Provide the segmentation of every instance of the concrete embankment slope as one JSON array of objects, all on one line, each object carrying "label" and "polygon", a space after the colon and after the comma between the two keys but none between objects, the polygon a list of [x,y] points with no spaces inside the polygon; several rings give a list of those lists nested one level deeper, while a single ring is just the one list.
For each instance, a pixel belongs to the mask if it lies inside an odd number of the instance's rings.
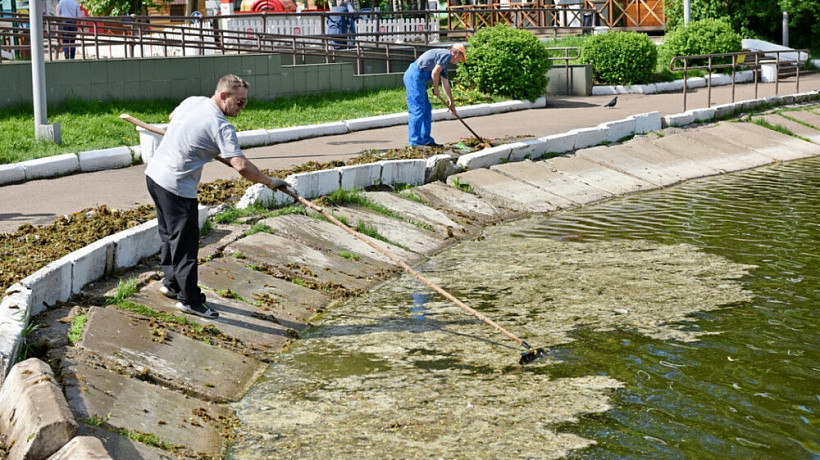
[{"label": "concrete embankment slope", "polygon": [[[173,301],[159,293],[159,275],[149,264],[138,270],[136,291],[126,299],[112,304],[103,300],[104,283],[86,289],[82,306],[49,308],[39,322],[50,326],[34,333],[34,339],[49,346],[49,357],[58,373],[50,383],[63,392],[79,433],[99,438],[112,458],[218,457],[224,454],[233,432],[235,417],[226,403],[239,400],[275,357],[307,329],[318,312],[393,277],[397,268],[378,252],[330,223],[304,212],[273,217],[253,218],[240,224],[218,225],[203,240],[200,282],[220,319],[209,320],[177,314]],[[354,226],[371,227],[385,240],[373,240],[413,265],[454,242],[477,235],[484,225],[524,215],[566,209],[619,195],[664,187],[685,180],[819,155],[820,148],[814,135],[791,136],[750,123],[723,122],[689,129],[671,128],[617,144],[585,148],[563,155],[493,165],[487,169],[473,169],[448,177],[448,185],[436,181],[398,194],[388,191],[366,191],[365,196],[378,206],[344,205],[327,209]],[[79,341],[73,347],[65,338],[70,325],[80,317],[85,321]],[[270,230],[248,235],[245,230],[260,222]],[[820,118],[814,111],[799,114],[808,121]],[[66,434],[72,432],[71,422],[64,422]]]}]

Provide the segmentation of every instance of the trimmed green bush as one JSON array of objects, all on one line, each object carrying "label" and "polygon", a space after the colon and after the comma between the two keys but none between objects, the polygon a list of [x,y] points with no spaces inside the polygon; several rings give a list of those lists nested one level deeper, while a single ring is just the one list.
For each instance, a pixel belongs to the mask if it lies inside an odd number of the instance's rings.
[{"label": "trimmed green bush", "polygon": [[[702,19],[677,28],[667,35],[661,51],[662,65],[668,66],[674,56],[684,56],[723,53],[737,52],[742,50],[740,35],[732,30],[731,26],[723,20],[711,19]],[[690,62],[691,65],[705,65],[708,60],[700,60],[696,62]],[[731,62],[731,58],[722,60],[713,60],[713,63]]]},{"label": "trimmed green bush", "polygon": [[582,44],[581,61],[592,66],[595,79],[601,83],[617,85],[632,84],[640,84],[648,82],[657,64],[658,51],[656,46],[646,34],[634,32],[611,32],[594,36]]},{"label": "trimmed green bush", "polygon": [[548,79],[546,75],[552,64],[547,51],[534,34],[528,31],[516,29],[506,25],[499,25],[491,28],[482,28],[469,39],[468,60],[458,67],[458,76],[462,84],[475,86],[482,91],[489,94],[505,96],[517,99],[527,99],[533,101],[545,94]]}]

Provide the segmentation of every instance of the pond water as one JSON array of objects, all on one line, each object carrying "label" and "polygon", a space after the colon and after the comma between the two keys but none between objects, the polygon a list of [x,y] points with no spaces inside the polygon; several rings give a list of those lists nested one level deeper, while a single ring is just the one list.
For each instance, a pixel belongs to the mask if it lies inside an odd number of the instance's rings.
[{"label": "pond water", "polygon": [[547,359],[522,367],[516,363],[522,347],[405,275],[364,296],[328,311],[308,334],[271,366],[263,379],[235,407],[242,422],[243,439],[234,446],[230,457],[348,458],[651,457],[675,458],[734,457],[816,458],[820,455],[818,306],[820,299],[818,242],[820,238],[820,157],[690,182],[663,190],[618,198],[587,207],[487,228],[482,239],[464,242],[418,268],[428,278],[534,346],[548,349]]}]

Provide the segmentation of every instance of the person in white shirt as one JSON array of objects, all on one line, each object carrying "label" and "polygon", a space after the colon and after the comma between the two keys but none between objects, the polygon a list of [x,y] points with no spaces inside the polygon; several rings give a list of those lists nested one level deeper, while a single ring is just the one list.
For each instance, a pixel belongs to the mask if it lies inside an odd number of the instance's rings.
[{"label": "person in white shirt", "polygon": [[208,318],[216,318],[220,315],[208,306],[198,284],[198,259],[199,237],[197,191],[204,165],[220,155],[243,177],[253,182],[264,184],[275,190],[288,185],[285,181],[265,175],[244,156],[240,148],[235,128],[225,117],[236,117],[247,104],[249,83],[235,75],[226,75],[219,80],[214,94],[210,98],[199,96],[190,97],[181,102],[172,112],[167,130],[145,171],[148,190],[156,206],[159,234],[162,242],[160,258],[165,277],[160,292],[179,301],[176,305],[181,311]]}]

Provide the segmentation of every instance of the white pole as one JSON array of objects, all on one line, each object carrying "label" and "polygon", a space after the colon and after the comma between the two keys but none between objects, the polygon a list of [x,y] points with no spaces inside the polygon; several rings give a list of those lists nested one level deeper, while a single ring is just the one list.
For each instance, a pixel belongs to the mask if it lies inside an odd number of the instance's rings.
[{"label": "white pole", "polygon": [[783,11],[782,16],[782,45],[788,48],[789,44],[789,15],[787,11]]},{"label": "white pole", "polygon": [[688,24],[691,20],[691,0],[683,0],[684,16],[684,25]]},{"label": "white pole", "polygon": [[35,138],[61,144],[60,124],[56,123],[52,125],[47,125],[47,109],[44,58],[44,48],[41,0],[30,0],[30,42],[31,50],[33,102],[35,129]]}]

